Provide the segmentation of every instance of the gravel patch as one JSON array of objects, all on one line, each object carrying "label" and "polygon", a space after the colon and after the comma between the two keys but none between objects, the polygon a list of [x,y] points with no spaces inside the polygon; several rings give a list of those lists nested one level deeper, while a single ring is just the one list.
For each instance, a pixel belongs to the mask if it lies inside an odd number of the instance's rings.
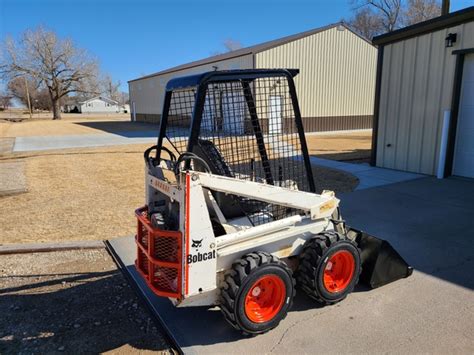
[{"label": "gravel patch", "polygon": [[137,353],[145,351],[158,351],[164,353],[173,353],[161,332],[156,326],[140,303],[136,296],[105,250],[84,250],[29,254],[21,254],[0,256],[0,342],[0,353],[101,353],[105,352],[122,353]]},{"label": "gravel patch", "polygon": [[353,163],[358,163],[369,162],[371,152],[372,130],[365,130],[367,131],[346,132],[348,133],[340,132],[333,134],[328,133],[323,135],[313,134],[306,134],[309,154],[321,158],[340,161],[347,161]]}]

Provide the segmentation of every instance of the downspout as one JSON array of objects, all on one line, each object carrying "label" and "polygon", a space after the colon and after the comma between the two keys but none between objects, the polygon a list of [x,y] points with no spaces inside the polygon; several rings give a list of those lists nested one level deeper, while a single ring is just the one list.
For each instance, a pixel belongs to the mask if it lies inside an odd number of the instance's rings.
[{"label": "downspout", "polygon": [[381,89],[382,75],[383,61],[384,51],[384,47],[382,44],[378,49],[378,53],[376,75],[375,92],[373,121],[372,128],[373,126],[372,139],[371,151],[370,166],[376,166],[377,147],[378,135],[379,119],[380,99]]}]

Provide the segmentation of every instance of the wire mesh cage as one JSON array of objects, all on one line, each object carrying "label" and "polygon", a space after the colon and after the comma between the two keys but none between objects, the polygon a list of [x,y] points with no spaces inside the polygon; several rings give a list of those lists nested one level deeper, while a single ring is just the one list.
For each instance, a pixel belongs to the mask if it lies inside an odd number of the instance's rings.
[{"label": "wire mesh cage", "polygon": [[[169,109],[163,115],[161,133],[165,139],[163,143],[180,154],[190,151],[201,157],[210,165],[212,173],[240,179],[260,182],[305,191],[313,191],[312,177],[304,141],[304,137],[291,75],[277,71],[269,75],[239,77],[238,73],[225,79],[211,76],[206,83],[168,91]],[[217,201],[222,200],[223,212],[226,217],[236,217],[240,214],[245,214],[254,226],[282,218],[299,212],[284,207],[266,204],[256,201],[234,196],[230,200],[216,194]]]}]

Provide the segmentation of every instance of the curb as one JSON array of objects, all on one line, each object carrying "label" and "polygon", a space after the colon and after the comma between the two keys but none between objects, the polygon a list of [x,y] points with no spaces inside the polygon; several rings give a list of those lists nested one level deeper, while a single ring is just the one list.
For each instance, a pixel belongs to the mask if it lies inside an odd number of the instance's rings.
[{"label": "curb", "polygon": [[59,251],[78,250],[93,249],[103,249],[105,246],[103,241],[79,241],[75,242],[53,243],[18,244],[0,245],[0,255],[16,254],[27,253],[50,252]]}]

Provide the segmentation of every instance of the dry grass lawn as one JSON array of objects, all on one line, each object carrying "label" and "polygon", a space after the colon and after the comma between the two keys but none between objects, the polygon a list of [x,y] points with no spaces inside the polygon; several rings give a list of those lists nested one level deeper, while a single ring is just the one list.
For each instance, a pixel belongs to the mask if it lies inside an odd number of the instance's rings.
[{"label": "dry grass lawn", "polygon": [[92,149],[70,150],[66,153],[58,151],[54,152],[14,155],[3,157],[0,163],[18,160],[26,162],[26,178],[29,192],[19,195],[0,198],[0,223],[2,231],[0,239],[0,243],[26,243],[52,241],[105,239],[134,233],[136,223],[133,214],[134,209],[142,205],[144,200],[144,168],[142,154],[147,145],[137,145]]},{"label": "dry grass lawn", "polygon": [[[0,197],[0,223],[2,231],[0,238],[0,244],[106,239],[135,233],[136,223],[133,211],[144,203],[144,173],[143,152],[149,144],[133,145],[59,151],[8,154],[0,158],[0,165],[17,161],[24,162],[28,192],[13,196]],[[357,178],[344,172],[314,166],[313,171],[318,191],[330,189],[340,192],[352,191],[358,184]]]},{"label": "dry grass lawn", "polygon": [[[12,153],[7,150],[9,140],[1,137],[14,137],[24,135],[49,135],[112,132],[116,130],[135,130],[144,129],[143,125],[131,123],[125,119],[115,118],[106,119],[102,117],[82,119],[72,118],[59,121],[39,120],[17,123],[0,121],[0,139],[5,143],[5,150],[0,155],[0,169],[12,163],[21,162],[24,167],[28,192],[17,195],[0,197],[0,244],[74,240],[91,240],[104,239],[133,234],[135,230],[136,224],[133,211],[144,203],[144,173],[143,152],[150,144],[36,152]],[[360,132],[332,135],[307,135],[310,154],[322,157],[343,160],[364,158],[370,151],[371,132]],[[358,180],[352,175],[339,171],[314,166],[313,170],[318,192],[324,189],[331,189],[337,193],[351,191],[357,186]],[[254,147],[245,147],[251,153]],[[236,149],[235,144],[229,146]]]},{"label": "dry grass lawn", "polygon": [[107,130],[108,126],[113,127],[116,129],[129,130],[137,129],[138,125],[131,122],[129,114],[113,115],[108,116],[106,115],[86,116],[75,114],[70,114],[60,120],[54,120],[43,118],[39,119],[35,118],[31,120],[25,120],[21,122],[11,122],[6,120],[2,120],[0,115],[0,137],[46,136],[69,135],[90,134],[100,134]]}]

